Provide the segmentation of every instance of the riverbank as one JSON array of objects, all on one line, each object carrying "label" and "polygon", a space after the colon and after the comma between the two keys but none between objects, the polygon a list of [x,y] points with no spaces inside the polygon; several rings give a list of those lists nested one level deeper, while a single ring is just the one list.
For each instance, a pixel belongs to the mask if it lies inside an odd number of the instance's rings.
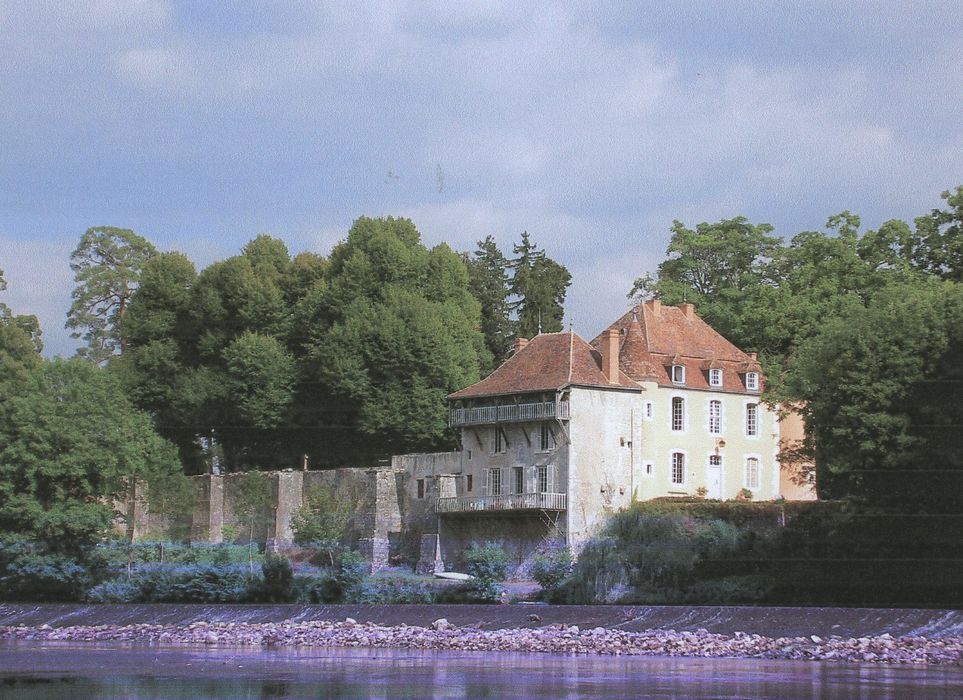
[{"label": "riverbank", "polygon": [[0,640],[27,642],[107,643],[244,647],[323,647],[658,656],[814,660],[893,664],[960,664],[963,653],[963,611],[790,608],[562,606],[150,606],[0,606]]}]

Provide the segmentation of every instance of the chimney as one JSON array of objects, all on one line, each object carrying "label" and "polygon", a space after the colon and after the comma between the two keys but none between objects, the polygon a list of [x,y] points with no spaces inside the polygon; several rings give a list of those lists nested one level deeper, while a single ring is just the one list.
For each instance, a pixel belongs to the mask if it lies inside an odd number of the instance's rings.
[{"label": "chimney", "polygon": [[603,335],[601,346],[602,364],[602,371],[606,378],[610,384],[619,384],[619,355],[620,333],[618,328],[608,328]]},{"label": "chimney", "polygon": [[514,345],[514,354],[516,354],[526,347],[530,340],[524,338],[518,337],[520,338],[516,338]]},{"label": "chimney", "polygon": [[751,352],[747,354],[749,355],[749,356],[752,361],[757,361],[758,357],[756,352]]},{"label": "chimney", "polygon": [[661,300],[657,299],[647,300],[646,304],[655,314],[659,313],[661,306]]},{"label": "chimney", "polygon": [[679,307],[682,311],[684,315],[687,319],[692,319],[695,315],[695,309],[693,303],[682,303]]}]

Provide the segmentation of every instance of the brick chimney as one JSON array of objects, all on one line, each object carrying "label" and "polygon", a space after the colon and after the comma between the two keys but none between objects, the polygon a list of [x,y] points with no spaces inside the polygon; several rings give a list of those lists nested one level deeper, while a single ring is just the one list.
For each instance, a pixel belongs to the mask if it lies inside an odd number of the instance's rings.
[{"label": "brick chimney", "polygon": [[678,306],[682,311],[684,315],[687,319],[693,319],[695,315],[695,309],[694,304],[690,303],[684,303]]},{"label": "brick chimney", "polygon": [[752,361],[757,361],[758,357],[756,352],[751,352],[747,354],[749,355],[749,356]]},{"label": "brick chimney", "polygon": [[661,300],[657,299],[653,299],[646,301],[646,305],[655,313],[658,314],[661,308]]},{"label": "brick chimney", "polygon": [[614,328],[608,328],[603,335],[601,346],[602,364],[602,371],[606,378],[610,384],[619,384],[619,357],[620,333],[618,329]]},{"label": "brick chimney", "polygon": [[516,354],[526,347],[530,340],[520,337],[515,339],[514,346],[514,354]]}]

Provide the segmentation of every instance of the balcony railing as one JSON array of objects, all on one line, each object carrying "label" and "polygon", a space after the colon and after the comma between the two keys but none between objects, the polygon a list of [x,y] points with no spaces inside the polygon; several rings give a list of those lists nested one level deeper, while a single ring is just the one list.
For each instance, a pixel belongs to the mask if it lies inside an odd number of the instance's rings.
[{"label": "balcony railing", "polygon": [[505,511],[548,510],[562,511],[566,509],[567,495],[562,493],[526,493],[522,494],[498,495],[471,497],[457,497],[439,498],[436,511],[440,513],[476,513]]},{"label": "balcony railing", "polygon": [[523,422],[556,418],[568,420],[570,416],[569,401],[558,401],[556,402],[544,402],[451,409],[449,423],[450,427],[491,424],[507,422]]}]

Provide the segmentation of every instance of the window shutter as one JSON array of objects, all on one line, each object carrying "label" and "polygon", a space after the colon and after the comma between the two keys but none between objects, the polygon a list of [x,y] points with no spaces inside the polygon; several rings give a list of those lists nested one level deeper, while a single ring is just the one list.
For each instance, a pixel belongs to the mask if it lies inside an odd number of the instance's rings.
[{"label": "window shutter", "polygon": [[533,493],[537,491],[537,466],[531,466],[526,468],[526,475],[527,473],[525,493]]},{"label": "window shutter", "polygon": [[487,468],[482,470],[482,477],[480,487],[481,495],[488,495],[490,487],[490,469]]},{"label": "window shutter", "polygon": [[555,482],[555,472],[556,468],[555,465],[549,465],[547,472],[548,479],[548,492],[552,493],[556,493]]}]

